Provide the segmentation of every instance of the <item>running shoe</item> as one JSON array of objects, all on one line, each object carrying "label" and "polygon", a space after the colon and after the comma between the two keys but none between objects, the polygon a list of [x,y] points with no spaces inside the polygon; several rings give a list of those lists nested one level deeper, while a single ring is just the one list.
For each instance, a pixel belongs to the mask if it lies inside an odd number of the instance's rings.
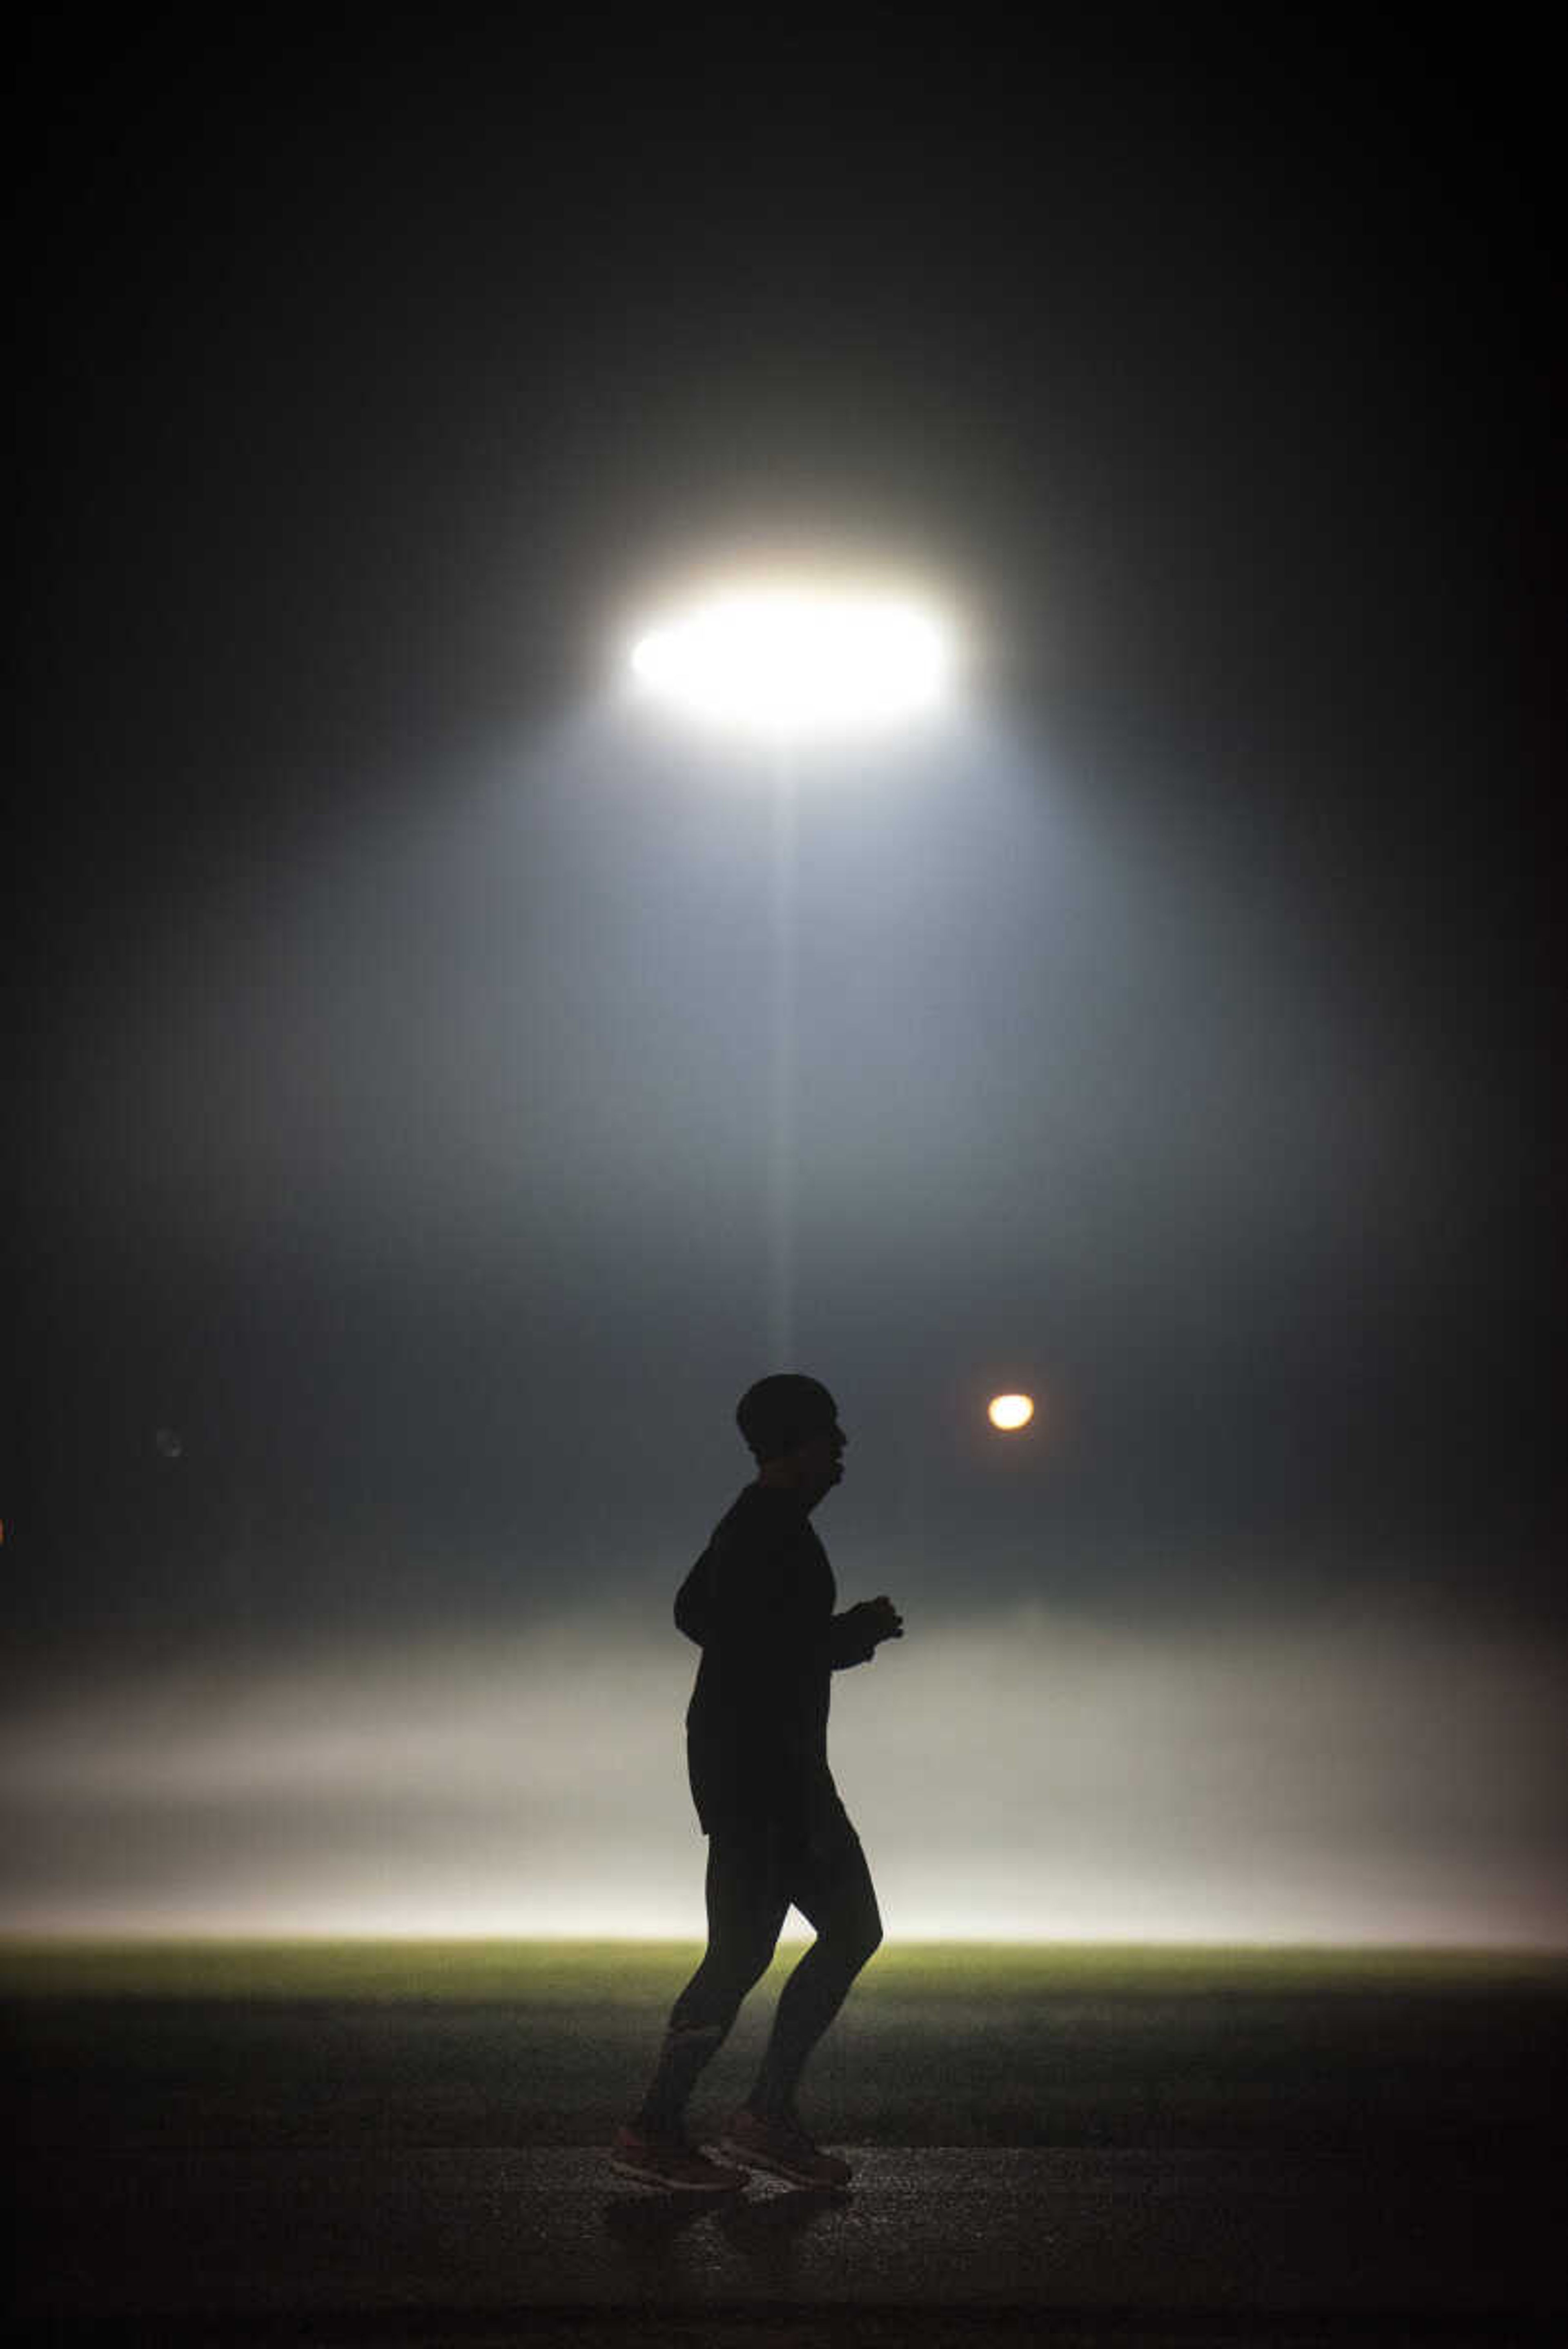
[{"label": "running shoe", "polygon": [[627,2125],[618,2127],[607,2156],[611,2168],[641,2183],[662,2190],[718,2195],[743,2189],[748,2182],[746,2172],[713,2162],[681,2138],[652,2137]]},{"label": "running shoe", "polygon": [[821,2150],[793,2117],[769,2120],[742,2106],[725,2122],[721,2139],[722,2151],[749,2168],[764,2170],[800,2185],[839,2189],[848,2186],[852,2174],[851,2164]]}]

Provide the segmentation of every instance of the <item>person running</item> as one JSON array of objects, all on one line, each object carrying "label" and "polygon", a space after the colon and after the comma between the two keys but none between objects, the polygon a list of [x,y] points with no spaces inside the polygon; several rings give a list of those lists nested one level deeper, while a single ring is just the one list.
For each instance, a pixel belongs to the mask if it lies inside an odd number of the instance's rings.
[{"label": "person running", "polygon": [[[752,2168],[812,2186],[846,2186],[851,2166],[815,2146],[795,2113],[794,2095],[806,2061],[882,1938],[881,1922],[867,1860],[827,1768],[826,1731],[832,1671],[868,1661],[880,1642],[903,1636],[901,1618],[885,1595],[835,1614],[835,1576],[808,1516],[842,1478],[845,1436],[833,1396],[818,1381],[794,1373],[763,1378],[741,1399],[735,1419],[758,1466],[686,1578],[674,1603],[677,1627],[703,1651],[686,1718],[689,1784],[706,1838],[707,1953],[674,2004],[651,2080],[639,2110],[617,2133],[608,2158],[618,2172],[667,2189],[723,2193],[743,2186]],[[784,1984],[759,2072],[743,2103],[722,2126],[720,2147],[739,2168],[712,2161],[687,2141],[683,2115],[697,2078],[727,2036],[745,1995],[768,1968],[792,1903],[817,1933]]]}]

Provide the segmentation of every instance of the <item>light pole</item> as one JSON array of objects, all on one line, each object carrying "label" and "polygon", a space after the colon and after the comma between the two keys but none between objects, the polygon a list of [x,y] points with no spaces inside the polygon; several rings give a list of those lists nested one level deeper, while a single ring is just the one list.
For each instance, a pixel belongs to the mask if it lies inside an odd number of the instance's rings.
[{"label": "light pole", "polygon": [[772,1362],[780,1369],[792,1363],[794,1340],[796,1203],[798,761],[803,744],[864,734],[914,718],[941,702],[951,678],[950,633],[926,600],[906,591],[840,582],[824,585],[795,578],[722,583],[685,598],[635,637],[630,665],[643,688],[694,721],[764,742],[769,751],[773,802],[772,986],[767,1335]]}]

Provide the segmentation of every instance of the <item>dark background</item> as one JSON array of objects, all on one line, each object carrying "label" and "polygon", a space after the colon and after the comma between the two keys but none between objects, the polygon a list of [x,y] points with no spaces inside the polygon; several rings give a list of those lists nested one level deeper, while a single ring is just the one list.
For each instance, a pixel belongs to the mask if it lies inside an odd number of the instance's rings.
[{"label": "dark background", "polygon": [[[5,1521],[15,1686],[184,1650],[502,1619],[630,1597],[661,1634],[670,1590],[746,1467],[727,1415],[764,1368],[767,810],[743,765],[617,706],[612,629],[665,565],[794,541],[889,551],[953,595],[969,622],[967,713],[918,742],[826,759],[803,804],[801,1362],[835,1386],[853,1443],[830,1540],[897,1539],[901,1604],[959,1613],[1036,1590],[1098,1618],[1197,1622],[1377,1597],[1424,1619],[1560,1634],[1556,1156],[1550,1111],[1556,933],[1546,787],[1559,610],[1547,114],[1541,55],[1275,28],[1258,50],[1191,39],[1110,61],[990,26],[873,12],[843,25],[566,46],[459,24],[441,45],[375,25],[43,36],[23,101],[33,140],[22,234],[26,743],[6,885],[15,1006]],[[1039,1436],[1004,1453],[978,1415],[993,1381],[1047,1399]]]}]

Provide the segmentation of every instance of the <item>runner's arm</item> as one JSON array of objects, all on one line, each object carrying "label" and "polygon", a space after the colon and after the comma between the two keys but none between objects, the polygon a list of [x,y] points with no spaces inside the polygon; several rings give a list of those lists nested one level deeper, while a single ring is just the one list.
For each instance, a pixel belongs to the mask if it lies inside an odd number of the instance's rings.
[{"label": "runner's arm", "polygon": [[871,1660],[877,1644],[876,1639],[868,1633],[864,1617],[858,1617],[854,1608],[833,1616],[828,1628],[828,1656],[833,1669],[836,1671],[861,1664]]}]

